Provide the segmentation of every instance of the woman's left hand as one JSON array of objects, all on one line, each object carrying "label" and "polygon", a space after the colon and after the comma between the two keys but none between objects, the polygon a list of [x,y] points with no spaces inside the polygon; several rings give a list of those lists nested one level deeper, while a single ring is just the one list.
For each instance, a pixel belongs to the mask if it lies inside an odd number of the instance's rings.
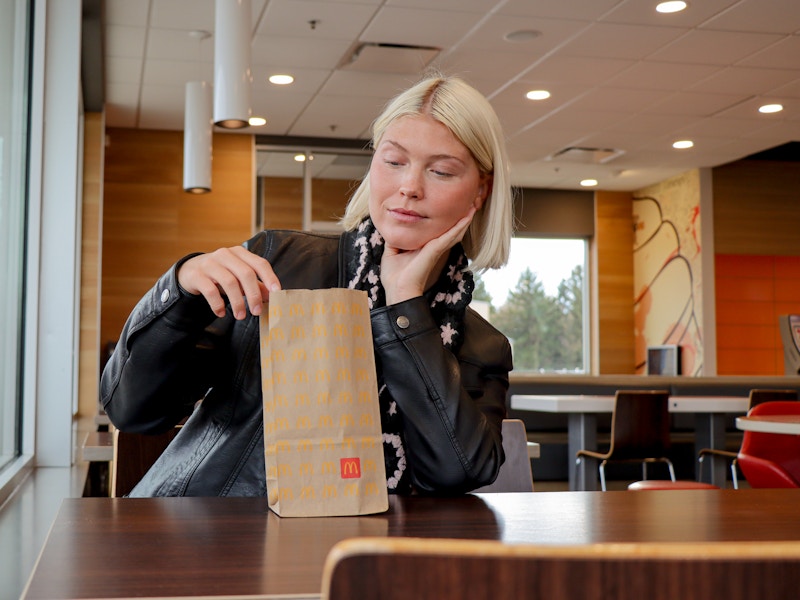
[{"label": "woman's left hand", "polygon": [[386,245],[381,262],[381,282],[385,291],[387,304],[395,304],[422,295],[424,291],[438,279],[450,249],[461,241],[477,210],[473,205],[468,213],[440,236],[431,240],[417,250],[405,251]]}]

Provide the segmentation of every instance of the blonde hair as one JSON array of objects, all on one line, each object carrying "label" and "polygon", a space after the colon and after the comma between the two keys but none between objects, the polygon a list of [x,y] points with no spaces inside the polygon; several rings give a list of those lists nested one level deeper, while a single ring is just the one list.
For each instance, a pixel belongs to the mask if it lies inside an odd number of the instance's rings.
[{"label": "blonde hair", "polygon": [[[466,253],[470,260],[470,268],[477,272],[502,266],[507,262],[513,228],[513,195],[510,183],[509,166],[502,129],[496,114],[486,98],[459,77],[429,76],[394,98],[374,122],[372,128],[372,148],[377,147],[387,127],[397,118],[413,115],[427,114],[445,125],[470,152],[475,159],[482,174],[492,175],[491,189],[481,210],[476,213],[462,241]],[[369,213],[369,173],[367,173],[348,203],[342,223],[345,229],[353,231]]]}]

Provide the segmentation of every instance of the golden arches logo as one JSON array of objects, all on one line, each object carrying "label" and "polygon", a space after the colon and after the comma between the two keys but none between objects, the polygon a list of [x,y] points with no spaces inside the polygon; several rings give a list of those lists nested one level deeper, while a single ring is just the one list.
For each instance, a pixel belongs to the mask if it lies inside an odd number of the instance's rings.
[{"label": "golden arches logo", "polygon": [[372,415],[369,413],[362,413],[359,420],[360,425],[365,426],[372,426],[374,422]]},{"label": "golden arches logo", "polygon": [[326,308],[324,302],[316,302],[312,304],[311,311],[312,315],[326,315]]},{"label": "golden arches logo", "polygon": [[333,333],[334,337],[347,337],[348,333],[346,325],[338,323],[334,325],[334,329]]},{"label": "golden arches logo", "polygon": [[275,421],[275,426],[276,430],[284,430],[289,429],[289,426],[288,419],[284,418],[276,418]]},{"label": "golden arches logo", "polygon": [[276,327],[270,330],[270,339],[274,341],[281,341],[285,340],[285,336],[283,331],[280,327]]},{"label": "golden arches logo", "polygon": [[322,450],[330,450],[334,448],[334,443],[332,439],[333,438],[322,438],[319,442],[319,449]]},{"label": "golden arches logo", "polygon": [[267,469],[267,476],[269,479],[273,479],[277,478],[277,467],[275,466],[269,466]]},{"label": "golden arches logo", "polygon": [[345,390],[341,390],[338,396],[338,404],[352,404],[353,402],[352,394]]},{"label": "golden arches logo", "polygon": [[344,437],[342,440],[342,448],[345,449],[354,449],[356,448],[356,444],[354,439],[353,438],[348,436],[349,437]]},{"label": "golden arches logo", "polygon": [[338,493],[336,486],[328,484],[324,486],[322,494],[324,498],[336,498]]},{"label": "golden arches logo", "polygon": [[[313,451],[313,442],[309,439],[305,438],[298,440],[297,446],[297,451],[302,452]],[[303,472],[302,465],[301,466],[301,472]]]},{"label": "golden arches logo", "polygon": [[288,407],[288,401],[285,395],[281,394],[275,394],[273,397],[273,401],[276,407]]},{"label": "golden arches logo", "polygon": [[290,335],[290,339],[305,339],[306,335],[306,329],[302,326],[298,325],[292,327]]},{"label": "golden arches logo", "polygon": [[280,362],[285,361],[285,354],[283,350],[277,349],[273,349],[271,353],[271,360],[274,362]]},{"label": "golden arches logo", "polygon": [[302,305],[298,303],[293,303],[290,307],[289,316],[306,316]]},{"label": "golden arches logo", "polygon": [[317,404],[320,405],[332,403],[332,399],[328,391],[323,391],[318,394],[317,399]]},{"label": "golden arches logo", "polygon": [[348,348],[344,346],[337,346],[335,352],[335,357],[338,358],[348,358],[350,357],[350,353]]},{"label": "golden arches logo", "polygon": [[345,479],[361,478],[361,466],[359,457],[340,458],[340,467],[341,477]]},{"label": "golden arches logo", "polygon": [[328,428],[333,427],[333,418],[329,415],[320,415],[318,422],[318,428]]},{"label": "golden arches logo", "polygon": [[281,372],[273,372],[273,383],[276,385],[285,385],[286,383],[286,378],[285,373]]},{"label": "golden arches logo", "polygon": [[314,351],[313,359],[329,359],[329,354],[327,348],[321,347],[316,347]]},{"label": "golden arches logo", "polygon": [[273,456],[276,454],[275,445],[276,444],[265,444],[265,455],[269,456]]},{"label": "golden arches logo", "polygon": [[302,415],[297,418],[296,425],[296,429],[311,429],[312,425],[310,417],[306,416],[307,415]]},{"label": "golden arches logo", "polygon": [[351,334],[353,337],[357,337],[361,338],[365,335],[363,326],[357,325],[353,325]]},{"label": "golden arches logo", "polygon": [[369,459],[365,459],[364,462],[363,467],[363,471],[366,472],[372,473],[376,471],[376,464],[373,460]]},{"label": "golden arches logo", "polygon": [[280,440],[281,441],[276,441],[275,446],[276,453],[287,453],[291,451],[291,447],[288,441]]},{"label": "golden arches logo", "polygon": [[352,483],[354,484],[346,484],[344,491],[344,496],[346,497],[355,496],[359,496],[359,488],[358,484]]},{"label": "golden arches logo", "polygon": [[309,395],[304,393],[297,393],[295,396],[295,406],[307,406],[311,404],[311,401]]},{"label": "golden arches logo", "polygon": [[274,411],[274,409],[275,405],[273,400],[265,400],[263,403],[263,409],[264,413],[270,413]]},{"label": "golden arches logo", "polygon": [[376,496],[380,494],[380,490],[377,484],[373,482],[368,482],[370,483],[366,483],[364,490],[364,495],[369,496]]},{"label": "golden arches logo", "polygon": [[312,336],[315,338],[320,337],[327,337],[327,329],[325,325],[319,324],[314,324]]},{"label": "golden arches logo", "polygon": [[354,350],[354,357],[358,359],[363,359],[367,358],[367,354],[365,348],[362,346],[357,346]]},{"label": "golden arches logo", "polygon": [[279,500],[293,500],[293,493],[291,488],[285,487],[281,487],[278,494]]},{"label": "golden arches logo", "polygon": [[269,317],[281,317],[282,315],[282,310],[280,306],[276,305],[270,305],[269,312]]},{"label": "golden arches logo", "polygon": [[347,313],[344,303],[340,302],[333,302],[331,305],[331,314],[338,314],[343,315]]},{"label": "golden arches logo", "polygon": [[372,402],[373,398],[372,394],[370,392],[366,391],[361,391],[358,396],[358,400],[359,404],[370,403]]},{"label": "golden arches logo", "polygon": [[351,306],[351,314],[356,315],[360,315],[364,314],[363,311],[363,305],[356,303],[352,303]]},{"label": "golden arches logo", "polygon": [[306,350],[303,348],[297,348],[293,350],[292,357],[293,360],[299,360],[303,361],[307,360]]},{"label": "golden arches logo", "polygon": [[320,382],[330,382],[330,372],[326,369],[318,369],[315,374],[315,381]]},{"label": "golden arches logo", "polygon": [[366,382],[370,381],[370,374],[369,370],[365,369],[356,369],[356,380],[360,382]]},{"label": "golden arches logo", "polygon": [[293,376],[293,383],[308,383],[308,376],[307,371],[301,370],[295,372]]},{"label": "golden arches logo", "polygon": [[350,381],[351,379],[351,374],[349,369],[340,369],[337,374],[337,381]]},{"label": "golden arches logo", "polygon": [[375,437],[365,436],[361,438],[360,443],[361,448],[374,448],[376,444]]},{"label": "golden arches logo", "polygon": [[339,425],[342,426],[353,426],[354,423],[354,419],[352,414],[347,413],[340,416]]},{"label": "golden arches logo", "polygon": [[278,472],[278,476],[287,476],[287,477],[292,475],[292,469],[290,464],[284,463],[279,463],[277,466]]},{"label": "golden arches logo", "polygon": [[331,474],[336,473],[336,467],[334,462],[330,461],[324,461],[321,466],[321,472],[324,474]]},{"label": "golden arches logo", "polygon": [[299,470],[300,474],[307,475],[313,475],[314,471],[314,467],[312,463],[302,463],[299,468]]},{"label": "golden arches logo", "polygon": [[304,486],[301,490],[299,498],[304,499],[315,499],[315,492],[312,486]]}]

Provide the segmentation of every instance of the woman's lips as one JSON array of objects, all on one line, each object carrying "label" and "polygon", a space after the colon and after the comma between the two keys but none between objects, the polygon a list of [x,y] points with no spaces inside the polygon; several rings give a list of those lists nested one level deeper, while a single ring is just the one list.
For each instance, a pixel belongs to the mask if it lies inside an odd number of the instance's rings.
[{"label": "woman's lips", "polygon": [[397,220],[405,223],[416,222],[423,219],[422,215],[413,211],[402,209],[392,209],[388,212]]}]

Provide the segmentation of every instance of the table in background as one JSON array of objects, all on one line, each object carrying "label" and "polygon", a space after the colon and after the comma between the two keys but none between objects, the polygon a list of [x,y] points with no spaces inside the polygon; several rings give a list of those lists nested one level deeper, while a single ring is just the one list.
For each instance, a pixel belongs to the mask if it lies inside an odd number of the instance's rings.
[{"label": "table in background", "polygon": [[[568,469],[570,490],[597,490],[597,475],[596,460],[584,459],[579,466],[575,464],[576,452],[581,449],[597,450],[597,413],[612,413],[614,405],[614,395],[511,395],[510,405],[513,410],[568,414]],[[671,413],[693,413],[695,418],[695,457],[701,448],[725,449],[726,413],[746,413],[749,402],[748,397],[724,396],[670,396],[669,409]],[[724,487],[726,479],[726,465],[719,461],[712,461],[712,468],[708,469],[704,478],[708,482]]]},{"label": "table in background", "polygon": [[269,511],[265,498],[81,498],[64,500],[24,593],[23,600],[94,598],[194,596],[244,596],[266,598],[318,598],[323,566],[330,548],[339,540],[359,536],[390,536],[498,540],[505,543],[550,544],[558,545],[612,543],[760,541],[800,541],[800,489],[684,490],[636,492],[558,492],[468,495],[444,498],[390,496],[388,513],[363,517],[281,518]]},{"label": "table in background", "polygon": [[758,415],[760,416],[742,417],[737,417],[736,422],[736,427],[741,430],[768,433],[795,435],[800,435],[800,415]]}]

